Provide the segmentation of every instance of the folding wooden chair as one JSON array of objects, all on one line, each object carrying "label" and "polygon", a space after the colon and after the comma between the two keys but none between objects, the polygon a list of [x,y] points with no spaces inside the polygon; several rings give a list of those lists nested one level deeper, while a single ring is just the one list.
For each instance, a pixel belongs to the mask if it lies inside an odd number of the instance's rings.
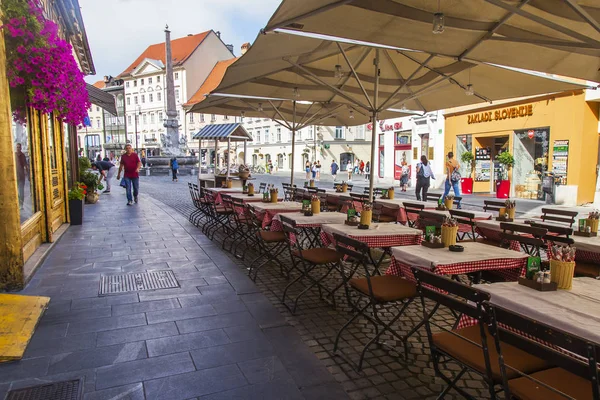
[{"label": "folding wooden chair", "polygon": [[[280,213],[280,218],[282,223],[292,263],[294,269],[300,274],[285,287],[281,302],[290,310],[292,314],[295,314],[299,299],[315,287],[319,290],[320,299],[323,299],[323,291],[327,292],[332,299],[333,306],[335,307],[335,298],[332,291],[327,289],[324,285],[323,282],[336,267],[341,256],[338,252],[333,249],[325,247],[313,248],[303,248],[300,239],[301,232],[296,229],[294,221]],[[299,293],[293,301],[293,305],[291,308],[287,305],[286,300],[287,294],[290,288],[306,278],[311,284]],[[315,277],[312,275],[317,271],[324,271],[321,276]]]},{"label": "folding wooden chair", "polygon": [[400,210],[399,208],[395,209],[389,207],[385,207],[385,204],[374,202],[372,211],[372,217],[373,221],[378,222],[382,222],[386,223],[393,222],[397,222],[398,218],[398,214]]},{"label": "folding wooden chair", "polygon": [[459,225],[468,226],[470,227],[470,232],[460,231],[460,228],[457,235],[459,240],[465,240],[465,238],[469,238],[474,241],[477,237],[475,230],[476,225],[475,220],[475,214],[467,211],[457,210],[451,209],[449,211],[451,216],[456,219]]},{"label": "folding wooden chair", "polygon": [[363,204],[369,200],[369,195],[354,193],[350,193],[351,198],[353,207],[358,210],[362,210],[362,208]]},{"label": "folding wooden chair", "polygon": [[561,223],[566,224],[570,227],[575,223],[575,218],[579,213],[575,211],[570,211],[558,209],[548,208],[542,208],[542,214],[541,218],[544,222],[548,221]]},{"label": "folding wooden chair", "polygon": [[208,208],[209,207],[209,222],[203,226],[203,231],[209,239],[213,240],[217,231],[221,229],[227,234],[230,232],[229,223],[229,218],[232,214],[232,211],[227,209],[222,204],[216,204],[215,199],[211,192],[206,191]]},{"label": "folding wooden chair", "polygon": [[422,200],[427,201],[431,201],[437,203],[439,202],[439,200],[442,196],[442,194],[434,193],[427,193],[426,198]]},{"label": "folding wooden chair", "polygon": [[268,184],[263,182],[259,184],[259,188],[258,192],[259,194],[264,192],[266,189],[267,185]]},{"label": "folding wooden chair", "polygon": [[483,210],[486,212],[500,212],[501,208],[505,208],[505,201],[488,200],[484,200],[484,206]]},{"label": "folding wooden chair", "polygon": [[413,203],[403,201],[403,207],[404,207],[409,227],[415,227],[419,214],[419,213],[425,209],[425,207],[423,204]]},{"label": "folding wooden chair", "polygon": [[439,229],[440,229],[445,220],[445,216],[439,213],[435,213],[424,210],[419,212],[417,221],[415,222],[415,228],[422,229],[425,234],[426,226],[434,226]]},{"label": "folding wooden chair", "polygon": [[[373,191],[373,195],[374,197],[381,196],[382,194],[383,189],[381,188],[374,188]],[[364,190],[363,194],[368,195],[370,194],[370,190],[367,186]]]},{"label": "folding wooden chair", "polygon": [[[420,326],[414,328],[404,337],[400,336],[394,329],[392,325],[401,317],[406,309],[412,302],[416,295],[416,286],[413,282],[398,276],[377,274],[370,265],[369,247],[362,242],[338,234],[334,234],[337,252],[345,257],[339,262],[351,265],[349,276],[345,275],[347,270],[341,265],[340,270],[344,279],[359,297],[356,302],[352,305],[355,313],[337,333],[334,346],[334,354],[337,350],[338,344],[343,332],[359,317],[363,317],[373,324],[376,334],[365,345],[361,353],[357,367],[358,372],[362,369],[362,365],[366,352],[371,345],[377,342],[384,333],[388,332],[404,343],[406,358],[408,353],[408,339]],[[386,315],[384,321],[381,315],[390,313],[392,304],[395,310],[391,317]],[[364,272],[364,277],[352,277],[357,270]],[[351,298],[346,285],[347,298]]]},{"label": "folding wooden chair", "polygon": [[[286,241],[286,237],[284,232],[269,231],[262,229],[262,223],[253,207],[249,206],[248,209],[254,229],[253,232],[256,238],[254,242],[258,246],[259,254],[255,259],[250,262],[248,274],[253,281],[256,281],[259,270],[270,262],[278,265],[280,269],[281,274],[289,278],[289,268],[281,262],[280,255],[287,249]],[[260,264],[259,260],[264,260]]]},{"label": "folding wooden chair", "polygon": [[510,223],[506,223],[502,222],[499,227],[503,230],[500,234],[502,241],[501,247],[509,248],[512,241],[518,242],[522,250],[531,256],[542,256],[540,251],[545,245],[544,238],[547,233],[547,229]]},{"label": "folding wooden chair", "polygon": [[[425,325],[435,372],[447,385],[437,398],[442,399],[452,388],[468,399],[475,399],[456,384],[468,370],[482,376],[487,385],[491,400],[497,398],[496,386],[503,384],[503,378],[494,341],[487,327],[489,320],[483,304],[490,299],[490,294],[420,268],[411,267],[417,283],[417,290],[421,298]],[[513,364],[529,374],[548,368],[548,363],[528,353],[508,345],[504,346],[503,356],[506,362]],[[439,306],[443,306],[457,313],[475,320],[477,324],[465,328],[449,329],[437,323],[434,316]],[[449,361],[459,364],[461,370],[454,376],[448,376],[444,373],[450,369],[441,367]],[[434,301],[433,305],[425,301],[427,299]]]},{"label": "folding wooden chair", "polygon": [[[491,318],[490,330],[494,337],[497,354],[502,356],[497,357],[501,370],[506,398],[529,399],[600,399],[600,389],[598,385],[598,370],[597,361],[599,357],[598,349],[593,343],[536,320],[532,320],[505,308],[486,302],[485,307]],[[536,371],[529,369],[523,370],[523,364],[515,364],[505,355],[514,348],[547,361],[550,367]]]}]

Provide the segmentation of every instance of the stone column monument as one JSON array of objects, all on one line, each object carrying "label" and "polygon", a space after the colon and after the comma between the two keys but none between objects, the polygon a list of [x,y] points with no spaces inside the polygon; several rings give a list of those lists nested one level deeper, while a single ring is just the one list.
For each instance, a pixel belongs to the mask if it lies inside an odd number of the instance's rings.
[{"label": "stone column monument", "polygon": [[172,52],[171,48],[170,31],[168,25],[165,28],[165,34],[166,38],[165,42],[166,52],[166,89],[167,105],[166,114],[167,118],[164,122],[164,126],[166,129],[166,141],[163,151],[166,155],[181,156],[179,132],[179,122],[177,118],[174,83]]}]

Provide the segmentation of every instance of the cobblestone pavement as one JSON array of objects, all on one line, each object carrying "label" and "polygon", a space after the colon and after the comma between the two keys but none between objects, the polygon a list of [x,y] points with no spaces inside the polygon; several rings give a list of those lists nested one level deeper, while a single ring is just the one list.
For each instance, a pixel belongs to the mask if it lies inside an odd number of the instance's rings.
[{"label": "cobblestone pavement", "polygon": [[[102,195],[99,204],[85,206],[84,225],[70,227],[54,248],[22,294],[51,296],[51,301],[21,361],[0,365],[0,399],[4,399],[8,390],[84,377],[84,400],[149,399],[155,400],[218,399],[348,399],[341,385],[312,351],[295,328],[291,326],[238,265],[180,214],[141,192],[140,203],[128,208],[124,194],[118,187],[111,195]],[[136,273],[150,270],[171,270],[179,282],[180,288],[127,293],[102,297],[98,296],[100,276],[108,274]]]},{"label": "cobblestone pavement", "polygon": [[[404,358],[403,346],[390,335],[383,336],[384,346],[374,346],[367,353],[362,371],[358,374],[354,369],[363,346],[374,334],[372,326],[365,320],[360,320],[345,332],[338,353],[333,355],[333,343],[338,330],[349,318],[351,313],[340,290],[336,310],[322,301],[316,290],[311,292],[300,301],[296,315],[292,315],[281,302],[282,293],[288,281],[280,275],[279,268],[264,267],[260,272],[256,283],[262,293],[259,297],[268,299],[285,319],[287,323],[295,327],[301,339],[323,363],[352,399],[435,399],[442,388],[441,379],[436,378],[429,355],[426,333],[424,328],[410,338],[408,359]],[[196,181],[192,176],[177,183],[153,178],[142,181],[142,189],[150,195],[187,216],[193,208],[190,199],[186,181]],[[394,327],[401,335],[406,333],[422,319],[422,308],[415,301]],[[461,382],[466,391],[477,398],[488,398],[483,382],[477,375],[467,373]],[[437,318],[437,323],[449,327],[454,321],[449,312],[442,311]],[[326,286],[334,288],[340,279],[332,278],[327,280]],[[463,398],[452,390],[446,399]],[[447,371],[454,372],[458,369],[458,365],[448,364]],[[240,260],[234,259],[242,271],[248,267]],[[246,259],[253,260],[252,253],[246,248]]]}]

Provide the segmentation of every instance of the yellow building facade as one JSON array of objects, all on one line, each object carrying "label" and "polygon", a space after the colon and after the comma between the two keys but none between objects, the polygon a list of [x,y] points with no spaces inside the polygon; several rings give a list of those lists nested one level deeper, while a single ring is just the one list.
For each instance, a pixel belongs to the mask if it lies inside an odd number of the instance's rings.
[{"label": "yellow building facade", "polygon": [[[0,227],[0,290],[17,290],[23,287],[43,258],[50,244],[56,241],[69,222],[68,207],[68,189],[73,180],[71,172],[77,170],[76,128],[62,123],[53,115],[48,115],[33,109],[27,110],[27,125],[22,125],[13,121],[9,86],[6,74],[6,51],[4,37],[0,31],[0,213],[2,220]],[[84,73],[94,73],[93,65],[77,0],[47,0],[43,2],[46,17],[56,22],[63,37],[73,45],[77,62]]]},{"label": "yellow building facade", "polygon": [[593,202],[596,190],[598,155],[598,103],[586,101],[584,91],[570,91],[495,105],[448,112],[445,116],[445,152],[453,151],[460,163],[462,153],[471,152],[475,157],[474,169],[461,163],[461,176],[473,178],[473,193],[494,193],[498,182],[502,177],[503,170],[496,160],[496,156],[503,151],[509,151],[515,158],[515,166],[507,171],[510,182],[510,198],[545,199],[542,187],[543,177],[553,172],[556,184],[556,202],[560,204],[582,204]]}]

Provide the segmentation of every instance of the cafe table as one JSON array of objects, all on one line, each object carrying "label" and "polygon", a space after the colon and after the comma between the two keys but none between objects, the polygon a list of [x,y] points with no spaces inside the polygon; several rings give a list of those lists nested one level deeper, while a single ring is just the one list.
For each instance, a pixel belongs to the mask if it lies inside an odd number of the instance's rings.
[{"label": "cafe table", "polygon": [[284,213],[298,213],[302,208],[302,204],[295,202],[261,203],[263,202],[257,203],[252,203],[252,207],[254,208],[256,212],[262,220],[262,227],[265,228],[270,225],[274,217],[279,214]]},{"label": "cafe table", "polygon": [[515,280],[524,273],[528,258],[528,254],[521,252],[488,245],[477,242],[460,242],[464,248],[464,252],[452,252],[447,248],[432,248],[421,245],[395,247],[391,248],[392,262],[386,274],[402,276],[414,281],[414,276],[410,268],[414,266],[428,269],[439,275],[460,275],[484,271],[495,271],[506,279]]},{"label": "cafe table", "polygon": [[404,203],[408,203],[412,204],[423,205],[425,210],[429,211],[433,210],[437,207],[437,203],[433,202],[422,201],[410,199],[402,199],[398,198],[392,199],[385,199],[375,198],[374,200],[375,202],[383,205],[384,207],[394,209],[399,209],[397,221],[404,224],[408,222],[408,217],[404,207]]},{"label": "cafe table", "polygon": [[589,341],[600,346],[600,281],[590,278],[573,278],[572,290],[562,290],[542,292],[520,285],[516,282],[508,282],[473,285],[478,289],[490,293],[491,297],[490,302],[496,305],[507,309],[525,317],[538,321]]},{"label": "cafe table", "polygon": [[[296,229],[302,231],[312,247],[319,247],[321,228],[323,224],[343,224],[347,219],[347,214],[336,212],[323,212],[310,216],[306,216],[301,212],[297,212],[295,213],[286,213],[285,217],[286,217],[294,221]],[[273,217],[271,225],[271,231],[282,231],[283,229],[281,219],[278,214]]]},{"label": "cafe table", "polygon": [[[249,196],[248,194],[240,193],[226,193],[233,199],[240,200],[244,202],[245,203],[256,203],[271,204],[269,203],[263,203],[263,194],[261,193],[255,193],[254,196]],[[283,198],[280,198],[279,201],[283,201]]]},{"label": "cafe table", "polygon": [[574,246],[576,249],[575,259],[578,261],[597,264],[600,264],[600,237],[586,237],[574,235],[570,237],[575,241]]},{"label": "cafe table", "polygon": [[216,203],[221,203],[222,201],[221,195],[222,193],[229,194],[239,193],[239,194],[243,193],[243,188],[204,188],[205,191],[211,192],[214,196]]}]

